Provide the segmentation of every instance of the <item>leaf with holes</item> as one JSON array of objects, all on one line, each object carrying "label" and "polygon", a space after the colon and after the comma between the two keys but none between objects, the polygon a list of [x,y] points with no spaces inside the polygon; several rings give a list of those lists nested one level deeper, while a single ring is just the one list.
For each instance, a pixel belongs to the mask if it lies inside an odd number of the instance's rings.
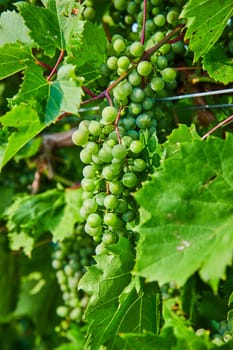
[{"label": "leaf with holes", "polygon": [[233,14],[232,0],[191,0],[186,3],[182,12],[181,13],[181,17],[187,19],[187,25],[186,23],[187,30],[185,34],[185,39],[189,40],[189,44],[190,48],[194,51],[194,60],[197,61],[201,57],[205,55],[214,45],[221,35],[229,19]]}]

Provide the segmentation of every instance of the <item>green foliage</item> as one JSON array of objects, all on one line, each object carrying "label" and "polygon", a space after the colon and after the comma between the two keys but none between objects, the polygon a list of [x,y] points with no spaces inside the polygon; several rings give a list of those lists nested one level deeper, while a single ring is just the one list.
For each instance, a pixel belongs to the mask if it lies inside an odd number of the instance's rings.
[{"label": "green foliage", "polygon": [[[12,249],[17,250],[22,247],[27,255],[30,255],[33,248],[34,244],[44,233],[49,232],[52,234],[54,241],[61,240],[63,239],[72,232],[76,223],[81,221],[77,208],[81,206],[81,189],[63,191],[61,190],[54,189],[34,196],[27,195],[17,198],[11,206],[7,209],[6,214],[8,225],[9,235]],[[51,207],[51,203],[53,203],[52,209]]]},{"label": "green foliage", "polygon": [[[151,179],[136,195],[137,202],[143,210],[142,215],[147,211],[147,221],[140,225],[139,230],[141,237],[138,247],[138,253],[135,272],[151,281],[157,280],[162,284],[175,280],[179,286],[184,284],[193,273],[198,270],[204,281],[209,282],[216,291],[219,279],[224,277],[226,266],[231,264],[232,254],[232,206],[230,199],[232,177],[229,173],[231,161],[230,150],[233,144],[232,136],[228,135],[225,141],[220,139],[210,138],[207,143],[199,139],[193,139],[191,133],[189,140],[181,141],[177,144],[176,130],[168,139],[168,148],[174,147],[174,154],[167,157],[162,163],[161,169],[156,170]],[[178,132],[179,137],[181,132],[184,126]],[[147,201],[150,194],[150,202]]]},{"label": "green foliage", "polygon": [[[47,350],[129,350],[232,349],[233,330],[232,211],[232,156],[233,141],[231,121],[233,99],[231,95],[197,96],[198,92],[225,89],[219,83],[230,86],[233,81],[232,59],[232,1],[208,0],[87,1],[65,0],[32,0],[13,3],[0,1],[0,9],[7,9],[0,15],[0,200],[0,350]],[[184,101],[183,96],[192,91],[197,93]],[[171,97],[180,95],[178,105]],[[202,106],[216,104],[210,110]],[[206,137],[215,131],[215,136]]]},{"label": "green foliage", "polygon": [[229,19],[233,15],[232,0],[225,0],[223,4],[220,0],[189,0],[182,11],[181,16],[187,19],[187,30],[185,34],[185,38],[190,40],[189,44],[190,48],[194,51],[194,58],[196,62],[201,56],[202,57],[206,55],[214,45],[220,37]]}]

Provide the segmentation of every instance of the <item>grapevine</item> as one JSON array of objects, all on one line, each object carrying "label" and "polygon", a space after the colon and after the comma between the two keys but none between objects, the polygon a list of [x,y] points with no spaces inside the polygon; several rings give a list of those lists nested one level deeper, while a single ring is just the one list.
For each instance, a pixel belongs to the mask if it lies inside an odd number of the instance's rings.
[{"label": "grapevine", "polygon": [[207,0],[201,3],[196,0],[63,0],[36,1],[18,1],[14,6],[7,0],[0,5],[0,124],[0,194],[0,271],[3,277],[0,281],[0,349],[68,350],[162,349],[231,349],[233,339],[232,314],[233,291],[232,264],[232,181],[231,170],[233,105],[232,32],[232,1]]}]

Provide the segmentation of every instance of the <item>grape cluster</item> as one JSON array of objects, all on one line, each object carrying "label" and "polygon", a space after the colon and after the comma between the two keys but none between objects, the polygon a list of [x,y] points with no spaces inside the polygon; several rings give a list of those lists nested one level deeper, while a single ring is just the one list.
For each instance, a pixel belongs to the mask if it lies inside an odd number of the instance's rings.
[{"label": "grape cluster", "polygon": [[79,225],[76,231],[72,236],[57,244],[53,256],[52,265],[56,272],[57,279],[62,295],[63,303],[57,307],[57,315],[62,318],[71,321],[82,322],[83,313],[88,301],[87,296],[82,291],[78,291],[78,283],[85,271],[85,266],[92,264],[92,257],[94,250],[93,244],[86,234],[84,234],[83,225]]},{"label": "grape cluster", "polygon": [[[147,17],[145,31],[145,42],[141,38],[143,29],[144,1],[140,0],[135,1],[113,0],[109,13],[115,21],[118,13],[119,25],[125,28],[128,35],[114,34],[108,46],[108,56],[106,62],[100,68],[101,78],[99,82],[99,87],[104,86],[109,105],[103,105],[100,116],[94,120],[84,120],[80,122],[78,130],[74,132],[72,137],[74,144],[82,147],[80,154],[81,161],[85,164],[81,185],[84,191],[83,196],[83,203],[80,213],[85,221],[85,231],[97,242],[101,242],[96,249],[97,253],[104,252],[107,245],[115,243],[121,235],[131,235],[131,225],[137,221],[138,210],[132,194],[148,176],[153,162],[148,145],[161,128],[162,119],[168,120],[172,117],[165,113],[156,105],[155,97],[164,97],[177,88],[177,71],[172,67],[175,55],[183,54],[185,49],[182,40],[172,44],[165,41],[163,45],[159,44],[165,37],[179,22],[180,4],[175,0],[176,4],[164,6],[164,2],[157,0],[147,0]],[[157,50],[149,50],[157,45]]]}]

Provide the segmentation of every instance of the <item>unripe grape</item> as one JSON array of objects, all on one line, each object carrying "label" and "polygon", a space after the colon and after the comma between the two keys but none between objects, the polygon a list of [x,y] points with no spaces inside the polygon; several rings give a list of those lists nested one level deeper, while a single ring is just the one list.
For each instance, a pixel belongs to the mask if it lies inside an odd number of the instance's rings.
[{"label": "unripe grape", "polygon": [[98,206],[104,206],[104,199],[106,196],[106,192],[98,192],[100,193],[96,194],[95,199]]},{"label": "unripe grape", "polygon": [[118,144],[114,146],[112,150],[112,154],[113,158],[115,158],[121,160],[125,159],[127,155],[127,149],[125,148],[126,147],[120,144]]},{"label": "unripe grape", "polygon": [[145,170],[146,168],[146,163],[143,159],[137,158],[135,160],[134,158],[133,169],[136,172],[141,172]]},{"label": "unripe grape", "polygon": [[106,245],[110,245],[116,243],[118,240],[118,235],[115,233],[111,231],[106,231],[103,236],[102,239],[103,244]]},{"label": "unripe grape", "polygon": [[130,61],[128,57],[126,56],[122,56],[118,59],[117,63],[118,67],[125,69],[129,69],[128,68],[130,64]]},{"label": "unripe grape", "polygon": [[109,191],[113,194],[117,195],[122,193],[123,189],[122,183],[118,180],[113,181],[109,182]]},{"label": "unripe grape", "polygon": [[136,70],[133,71],[129,74],[128,79],[131,85],[135,86],[139,86],[140,85],[142,81],[142,77],[140,76]]},{"label": "unripe grape", "polygon": [[128,188],[132,188],[136,186],[137,184],[137,177],[134,173],[130,172],[128,172],[124,174],[122,178],[122,182],[124,186]]},{"label": "unripe grape", "polygon": [[116,108],[112,106],[109,106],[105,107],[102,111],[102,120],[103,118],[104,122],[109,123],[113,123],[115,120],[117,116],[117,112],[118,113]]},{"label": "unripe grape", "polygon": [[152,71],[152,64],[148,61],[142,61],[138,64],[137,69],[138,73],[143,76],[149,76]]},{"label": "unripe grape", "polygon": [[110,56],[107,60],[107,64],[108,68],[112,70],[116,70],[118,66],[117,64],[118,60],[119,59],[115,56]]},{"label": "unripe grape", "polygon": [[135,89],[134,87],[130,96],[131,100],[134,102],[139,103],[143,101],[144,99],[144,91],[142,89],[135,87]]},{"label": "unripe grape", "polygon": [[170,82],[175,80],[177,74],[175,70],[173,68],[167,67],[169,68],[166,68],[161,72],[163,80],[166,82]]},{"label": "unripe grape", "polygon": [[91,227],[97,227],[101,226],[101,220],[102,222],[100,215],[96,213],[94,213],[90,214],[87,218],[87,224]]},{"label": "unripe grape", "polygon": [[153,20],[155,25],[159,27],[161,27],[165,25],[166,21],[166,19],[164,15],[163,14],[159,14],[155,16]]},{"label": "unripe grape", "polygon": [[72,135],[72,140],[75,145],[81,146],[85,145],[88,141],[89,135],[88,131],[79,129],[75,131],[74,131]]},{"label": "unripe grape", "polygon": [[152,90],[156,92],[161,90],[165,87],[165,83],[163,79],[160,77],[156,77],[152,79],[151,82],[151,86]]},{"label": "unripe grape", "polygon": [[90,192],[94,192],[95,188],[96,188],[95,179],[91,179],[83,178],[81,181],[81,187],[82,187],[84,191]]},{"label": "unripe grape", "polygon": [[104,216],[104,223],[108,226],[112,226],[112,227],[116,226],[118,219],[117,221],[117,216],[113,213],[106,213]]},{"label": "unripe grape", "polygon": [[104,199],[104,205],[107,209],[111,209],[111,210],[115,209],[118,203],[117,197],[115,195],[111,194],[107,195]]},{"label": "unripe grape", "polygon": [[90,123],[88,127],[88,130],[91,135],[96,136],[100,135],[101,131],[101,126],[99,122],[94,120],[90,121]]},{"label": "unripe grape", "polygon": [[141,152],[142,151],[144,147],[143,143],[139,140],[135,140],[131,143],[130,148],[130,149],[133,153],[137,153],[136,154]]},{"label": "unripe grape", "polygon": [[144,113],[142,114],[141,114],[137,117],[136,122],[137,126],[140,128],[145,129],[150,127],[151,123],[151,118],[148,114]]},{"label": "unripe grape", "polygon": [[126,47],[125,46],[124,40],[122,39],[116,39],[113,43],[113,47],[116,53],[119,54],[124,51]]},{"label": "unripe grape", "polygon": [[138,41],[139,42],[133,42],[130,47],[129,50],[131,55],[135,57],[141,57],[144,51],[144,47],[142,43]]}]

